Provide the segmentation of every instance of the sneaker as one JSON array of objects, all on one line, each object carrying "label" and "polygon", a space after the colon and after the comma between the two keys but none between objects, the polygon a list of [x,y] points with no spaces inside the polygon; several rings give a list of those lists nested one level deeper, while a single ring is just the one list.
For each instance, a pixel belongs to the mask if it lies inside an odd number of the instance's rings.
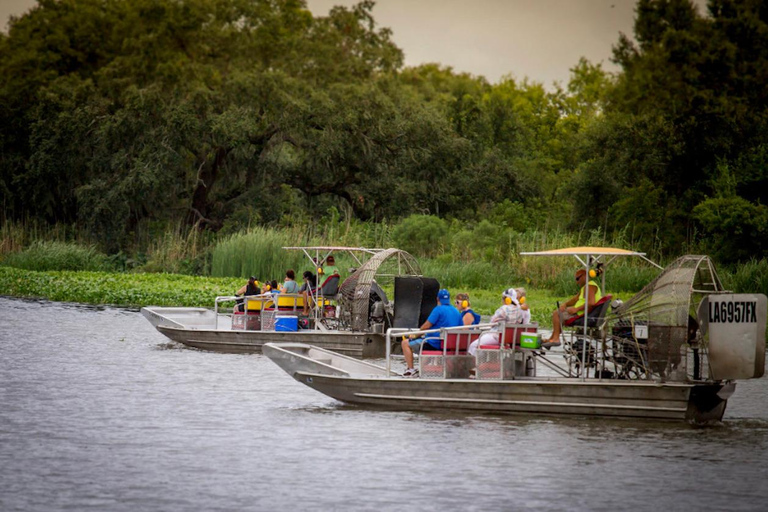
[{"label": "sneaker", "polygon": [[403,377],[408,378],[416,378],[419,376],[419,372],[417,369],[413,368],[409,368],[403,373]]},{"label": "sneaker", "polygon": [[544,342],[542,344],[542,348],[544,348],[548,350],[552,347],[556,347],[561,345],[561,342],[558,340],[554,341]]}]

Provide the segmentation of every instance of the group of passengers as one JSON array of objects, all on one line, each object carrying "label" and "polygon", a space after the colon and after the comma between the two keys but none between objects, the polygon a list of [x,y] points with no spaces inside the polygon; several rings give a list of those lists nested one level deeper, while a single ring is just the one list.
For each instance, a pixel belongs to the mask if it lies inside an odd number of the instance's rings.
[{"label": "group of passengers", "polygon": [[[602,273],[602,269],[599,265],[588,277],[585,269],[579,269],[575,274],[575,279],[580,288],[579,292],[559,306],[552,314],[553,331],[550,338],[542,342],[542,347],[547,349],[561,345],[560,338],[563,323],[570,324],[573,320],[583,317],[585,310],[591,310],[603,296],[600,288],[592,278]],[[508,288],[502,294],[502,304],[494,313],[490,320],[493,326],[469,345],[467,352],[474,356],[479,346],[498,347],[501,341],[500,324],[528,324],[531,320],[530,307],[525,303],[526,293],[525,288]],[[480,324],[480,316],[471,309],[468,293],[461,293],[456,296],[455,307],[451,305],[449,290],[441,289],[437,296],[437,305],[419,330],[427,330]],[[407,368],[404,377],[418,377],[418,371],[414,367],[414,352],[422,348],[430,350],[442,350],[440,332],[431,332],[416,340],[414,336],[405,337],[402,342],[402,348]]]},{"label": "group of passengers", "polygon": [[[335,257],[331,254],[319,262],[315,259],[312,259],[316,265],[317,274],[309,270],[302,272],[303,284],[299,285],[296,279],[295,271],[291,269],[286,270],[282,284],[278,284],[277,280],[265,281],[263,288],[255,276],[251,276],[246,284],[236,292],[235,296],[253,296],[265,294],[275,295],[280,293],[301,295],[303,304],[303,313],[307,316],[314,305],[314,298],[319,294],[328,295],[329,288],[327,283],[331,282],[337,288],[339,280],[331,278],[340,278],[340,273],[335,264]],[[242,312],[245,307],[239,299],[236,309]],[[319,277],[321,283],[318,285]]]},{"label": "group of passengers", "polygon": [[[438,330],[444,328],[475,325],[481,323],[481,316],[472,310],[468,294],[464,293],[456,294],[455,306],[451,304],[449,290],[441,289],[437,296],[437,305],[424,323],[420,326],[419,330]],[[497,309],[489,322],[498,324],[500,322],[519,324],[530,322],[530,310],[524,299],[526,291],[522,288],[509,288],[502,293],[502,306]],[[404,338],[402,342],[402,348],[407,368],[403,376],[414,377],[418,376],[418,371],[414,367],[414,352],[422,348],[430,350],[442,350],[439,330],[418,338],[412,335]],[[499,326],[495,325],[469,346],[468,351],[471,355],[475,354],[478,346],[498,346],[500,337]]]}]

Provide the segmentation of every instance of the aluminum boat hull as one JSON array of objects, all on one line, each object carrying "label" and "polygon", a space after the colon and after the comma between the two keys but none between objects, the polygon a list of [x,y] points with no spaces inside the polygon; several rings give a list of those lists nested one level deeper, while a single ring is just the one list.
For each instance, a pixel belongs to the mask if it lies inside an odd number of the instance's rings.
[{"label": "aluminum boat hull", "polygon": [[[722,420],[728,398],[735,390],[735,383],[700,384],[688,383],[667,383],[589,379],[584,381],[572,378],[520,378],[513,380],[429,379],[404,378],[400,376],[387,377],[385,373],[378,375],[360,375],[344,369],[344,363],[336,364],[334,370],[312,368],[296,350],[288,346],[267,345],[263,352],[298,381],[326,395],[346,403],[364,406],[404,410],[441,410],[464,411],[477,413],[570,415],[683,421],[705,423]],[[285,353],[291,351],[297,352],[291,358]]]},{"label": "aluminum boat hull", "polygon": [[214,311],[203,308],[171,308],[149,307],[142,309],[142,313],[155,327],[159,332],[174,341],[193,348],[224,353],[261,353],[264,343],[287,343],[294,342],[307,343],[343,354],[356,359],[373,358],[381,358],[385,356],[385,336],[377,334],[343,331],[326,331],[312,330],[291,332],[231,330],[229,317],[220,314],[217,329]]}]

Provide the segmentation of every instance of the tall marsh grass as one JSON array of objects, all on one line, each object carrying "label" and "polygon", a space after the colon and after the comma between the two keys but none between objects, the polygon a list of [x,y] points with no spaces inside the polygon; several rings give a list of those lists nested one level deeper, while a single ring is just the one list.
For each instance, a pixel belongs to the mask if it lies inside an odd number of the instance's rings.
[{"label": "tall marsh grass", "polygon": [[210,263],[210,259],[213,234],[209,232],[202,232],[195,226],[188,226],[180,223],[175,226],[152,238],[146,244],[146,263],[139,269],[145,272],[160,272],[199,275],[207,274]]},{"label": "tall marsh grass", "polygon": [[211,275],[215,277],[240,277],[244,278],[252,275],[262,281],[270,279],[281,281],[286,270],[290,268],[295,270],[299,279],[301,275],[300,270],[310,265],[301,251],[285,251],[282,247],[301,245],[296,243],[296,233],[289,230],[277,230],[265,228],[255,228],[245,233],[232,235],[217,244],[212,251],[211,266]]},{"label": "tall marsh grass", "polygon": [[748,262],[730,269],[718,269],[718,273],[725,289],[730,290],[736,293],[760,293],[768,295],[768,259],[763,259],[759,260],[752,260]]},{"label": "tall marsh grass", "polygon": [[13,253],[4,257],[2,264],[8,266],[27,270],[42,271],[60,270],[65,271],[104,271],[113,269],[108,257],[93,246],[84,246],[72,243],[53,241],[38,241],[32,243],[29,247],[19,252]]},{"label": "tall marsh grass", "polygon": [[87,240],[78,237],[74,227],[62,224],[49,225],[33,221],[6,221],[0,225],[0,258],[7,254],[20,252],[35,242],[59,242],[76,241],[82,245],[89,245]]}]

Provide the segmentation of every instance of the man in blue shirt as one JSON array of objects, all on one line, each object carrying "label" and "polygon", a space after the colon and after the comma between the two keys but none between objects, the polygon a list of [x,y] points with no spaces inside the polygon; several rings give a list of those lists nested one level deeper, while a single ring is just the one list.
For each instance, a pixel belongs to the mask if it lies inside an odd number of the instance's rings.
[{"label": "man in blue shirt", "polygon": [[[438,292],[437,299],[438,305],[434,308],[428,318],[420,328],[420,330],[439,329],[449,327],[454,327],[462,325],[462,319],[461,314],[450,302],[450,294],[446,289],[442,289]],[[402,342],[402,348],[406,363],[407,369],[403,376],[408,377],[418,377],[418,370],[414,370],[414,362],[413,351],[419,349],[423,343],[426,343],[425,349],[434,350],[441,350],[440,332],[427,333],[423,338],[414,339],[404,338]]]}]

